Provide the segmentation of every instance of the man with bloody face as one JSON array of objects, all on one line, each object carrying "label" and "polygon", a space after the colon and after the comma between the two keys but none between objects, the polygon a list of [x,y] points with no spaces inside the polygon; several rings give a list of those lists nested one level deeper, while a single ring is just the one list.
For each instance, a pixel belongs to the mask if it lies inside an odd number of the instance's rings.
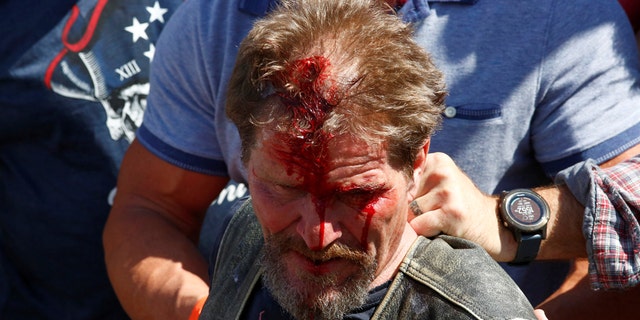
[{"label": "man with bloody face", "polygon": [[534,318],[532,307],[514,283],[486,253],[470,242],[444,236],[431,240],[418,236],[408,223],[409,204],[417,194],[416,182],[424,172],[430,137],[439,124],[445,95],[442,76],[425,52],[412,41],[411,29],[381,5],[360,0],[344,1],[307,0],[303,1],[285,1],[265,18],[258,21],[241,46],[228,91],[227,115],[237,125],[242,142],[242,153],[252,197],[231,220],[219,244],[214,266],[210,294],[200,317],[206,319],[289,319],[339,319],[348,317],[384,319],[431,318]]}]

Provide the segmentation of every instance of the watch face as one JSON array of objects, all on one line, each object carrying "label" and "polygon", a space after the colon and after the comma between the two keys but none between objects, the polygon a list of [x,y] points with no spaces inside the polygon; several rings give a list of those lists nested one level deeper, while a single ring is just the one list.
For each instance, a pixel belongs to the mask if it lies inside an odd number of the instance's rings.
[{"label": "watch face", "polygon": [[541,207],[537,202],[530,198],[524,195],[518,197],[514,197],[512,201],[508,204],[509,206],[509,211],[511,214],[513,219],[522,224],[534,224],[539,221],[542,216],[542,211]]},{"label": "watch face", "polygon": [[534,232],[544,227],[549,219],[549,209],[547,204],[542,198],[532,191],[527,189],[515,189],[508,193],[503,199],[501,209],[504,218],[508,224],[524,232]]}]

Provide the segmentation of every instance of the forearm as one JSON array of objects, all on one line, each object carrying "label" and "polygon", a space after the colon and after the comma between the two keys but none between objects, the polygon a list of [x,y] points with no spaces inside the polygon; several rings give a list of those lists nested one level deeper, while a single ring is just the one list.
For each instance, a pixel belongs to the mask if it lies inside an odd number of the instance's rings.
[{"label": "forearm", "polygon": [[[633,213],[634,197],[633,190],[640,190],[634,186],[639,183],[640,171],[639,158],[631,158],[640,152],[640,146],[636,145],[608,161],[599,165],[600,168],[609,168],[602,171],[591,161],[582,162],[559,173],[556,178],[557,186],[537,189],[550,206],[550,219],[547,226],[547,238],[541,244],[537,259],[541,260],[558,259],[571,259],[588,257],[592,264],[598,252],[598,244],[606,243],[603,256],[634,256],[633,251],[622,245],[616,247],[615,243],[621,239],[625,240],[631,238],[631,230],[638,230],[637,219],[631,214],[623,215],[625,211]],[[624,199],[619,206],[612,204],[614,193],[630,193],[631,199]],[[610,180],[619,175],[626,175],[619,179],[618,183],[610,182],[604,183],[601,179]],[[614,264],[630,265],[626,257]],[[601,223],[601,227],[590,227],[594,221]],[[602,273],[604,268],[597,267],[591,269]],[[618,224],[618,228],[611,227]]]},{"label": "forearm", "polygon": [[[566,186],[561,185],[535,189],[536,192],[545,199],[549,206],[550,214],[550,218],[547,227],[547,234],[545,239],[541,243],[536,260],[562,260],[586,257],[585,239],[582,232],[582,224],[584,213],[584,208],[573,196]],[[504,225],[499,229],[499,236],[500,250],[496,251],[489,251],[495,260],[501,262],[508,262],[513,260],[516,256],[517,246],[513,232]],[[495,201],[495,215],[499,217],[497,200],[499,196],[492,196]]]},{"label": "forearm", "polygon": [[[640,171],[640,156],[623,160],[631,154],[640,153],[640,148],[634,147],[620,157],[601,165],[599,170],[592,161],[580,163],[559,173],[556,180],[557,186],[534,189],[548,202],[550,209],[550,219],[547,226],[547,238],[541,242],[537,260],[589,258],[591,279],[595,288],[622,288],[632,286],[640,282],[640,268],[635,261],[640,250]],[[422,214],[409,222],[418,233],[425,236],[432,236],[443,233],[464,238],[479,243],[496,261],[509,262],[515,258],[517,246],[513,232],[500,223],[498,208],[498,196],[484,195],[463,172],[445,154],[430,154],[430,170],[421,181],[421,196],[415,200]]]},{"label": "forearm", "polygon": [[162,216],[140,210],[126,210],[114,207],[104,230],[105,257],[108,273],[115,291],[122,305],[132,319],[169,319],[186,320],[198,299],[208,294],[207,264],[192,241],[180,230]]},{"label": "forearm", "polygon": [[547,227],[547,238],[541,242],[540,250],[536,259],[540,260],[572,259],[579,258],[583,258],[587,256],[585,240],[582,229],[584,214],[584,208],[575,198],[566,186],[560,185],[534,190],[538,193],[547,201],[550,211],[550,217]]}]

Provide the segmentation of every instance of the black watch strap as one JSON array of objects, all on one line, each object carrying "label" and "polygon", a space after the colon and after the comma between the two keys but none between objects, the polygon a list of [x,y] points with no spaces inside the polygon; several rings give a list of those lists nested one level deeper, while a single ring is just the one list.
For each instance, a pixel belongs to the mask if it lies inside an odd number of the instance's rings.
[{"label": "black watch strap", "polygon": [[534,260],[538,253],[539,249],[542,239],[542,234],[538,233],[532,234],[519,234],[516,239],[518,242],[518,248],[514,259],[510,264],[523,264],[528,263]]},{"label": "black watch strap", "polygon": [[516,264],[521,264],[528,263],[534,260],[538,253],[541,242],[546,236],[546,226],[550,214],[548,205],[544,199],[534,191],[529,189],[515,189],[508,192],[503,192],[500,199],[499,210],[503,225],[511,230],[518,245],[515,259],[509,263]]}]

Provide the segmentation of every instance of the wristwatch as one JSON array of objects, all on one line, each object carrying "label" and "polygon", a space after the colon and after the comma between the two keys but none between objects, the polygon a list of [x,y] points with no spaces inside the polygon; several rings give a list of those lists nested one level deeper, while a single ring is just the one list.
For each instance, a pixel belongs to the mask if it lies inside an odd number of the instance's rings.
[{"label": "wristwatch", "polygon": [[538,253],[541,241],[546,238],[546,226],[550,216],[548,204],[539,194],[529,189],[513,189],[515,190],[502,192],[500,202],[499,209],[503,224],[513,232],[518,245],[515,259],[510,263],[517,264],[521,264],[528,263],[534,260]]}]

